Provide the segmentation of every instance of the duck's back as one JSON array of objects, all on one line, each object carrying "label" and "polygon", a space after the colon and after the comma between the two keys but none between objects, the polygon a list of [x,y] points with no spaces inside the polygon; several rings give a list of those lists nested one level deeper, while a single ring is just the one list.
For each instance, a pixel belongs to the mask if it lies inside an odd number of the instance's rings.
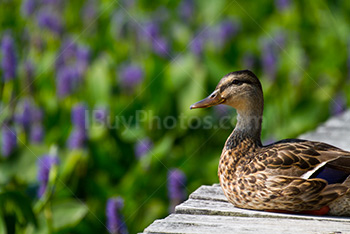
[{"label": "duck's back", "polygon": [[251,141],[247,140],[232,143],[229,138],[224,148],[219,165],[219,176],[220,182],[225,194],[230,202],[239,207],[248,209],[271,210],[287,210],[299,212],[302,211],[319,209],[347,193],[349,187],[342,184],[350,174],[346,165],[350,165],[350,153],[324,143],[293,139],[280,141],[267,146],[260,146]]}]

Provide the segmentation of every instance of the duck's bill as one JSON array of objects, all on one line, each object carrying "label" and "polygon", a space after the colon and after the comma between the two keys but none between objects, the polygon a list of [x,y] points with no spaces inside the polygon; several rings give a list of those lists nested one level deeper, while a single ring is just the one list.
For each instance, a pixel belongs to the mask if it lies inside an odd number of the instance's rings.
[{"label": "duck's bill", "polygon": [[190,106],[190,109],[203,108],[205,108],[217,105],[223,103],[225,101],[224,97],[223,99],[219,93],[218,95],[218,91],[215,91],[206,98]]}]

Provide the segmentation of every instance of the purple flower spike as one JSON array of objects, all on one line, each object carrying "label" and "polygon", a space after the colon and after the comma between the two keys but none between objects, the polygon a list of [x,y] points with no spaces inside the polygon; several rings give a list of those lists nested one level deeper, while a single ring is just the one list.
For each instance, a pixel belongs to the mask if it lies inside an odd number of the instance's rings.
[{"label": "purple flower spike", "polygon": [[141,140],[137,142],[137,143],[134,150],[136,157],[139,159],[146,155],[153,147],[153,143],[149,138],[145,138]]},{"label": "purple flower spike", "polygon": [[263,70],[266,75],[269,79],[274,80],[276,76],[277,66],[277,57],[276,53],[275,48],[272,41],[271,41],[264,43],[262,51],[262,62]]},{"label": "purple flower spike", "polygon": [[87,47],[83,47],[81,46],[77,48],[76,55],[76,62],[77,70],[79,71],[80,75],[81,77],[87,68],[90,60],[90,51]]},{"label": "purple flower spike", "polygon": [[14,79],[16,77],[17,61],[15,50],[14,42],[11,36],[7,35],[5,35],[2,40],[1,43],[2,61],[1,65],[2,65],[4,79],[7,81]]},{"label": "purple flower spike", "polygon": [[63,98],[71,94],[76,87],[80,79],[80,75],[79,72],[76,67],[64,67],[59,70],[57,74],[57,81],[56,79],[57,85],[57,94],[59,98]]},{"label": "purple flower spike", "polygon": [[342,93],[337,93],[333,99],[331,101],[330,111],[332,115],[338,115],[342,113],[346,110],[346,98],[344,94]]},{"label": "purple flower spike", "polygon": [[71,149],[80,149],[84,148],[87,138],[86,132],[85,129],[75,128],[74,128],[70,135],[70,136],[68,139],[68,147]]},{"label": "purple flower spike", "polygon": [[45,28],[59,35],[63,32],[63,26],[61,20],[61,19],[58,15],[53,12],[49,12],[44,10],[40,11],[37,18],[38,24],[40,27]]},{"label": "purple flower spike", "polygon": [[195,5],[193,0],[182,0],[178,8],[178,12],[181,18],[186,21],[190,21],[193,18],[194,14]]},{"label": "purple flower spike", "polygon": [[38,192],[38,196],[39,198],[45,193],[49,179],[49,177],[50,171],[53,165],[58,165],[59,163],[59,159],[57,156],[43,155],[38,161],[38,177],[37,177],[40,184],[40,186]]},{"label": "purple flower spike", "polygon": [[86,25],[86,26],[90,25],[91,21],[95,19],[97,14],[97,12],[96,1],[92,0],[88,0],[83,7],[81,12],[83,20],[83,21]]},{"label": "purple flower spike", "polygon": [[162,57],[166,57],[169,56],[169,45],[167,40],[163,38],[156,38],[158,39],[154,39],[152,44],[154,52],[158,55]]},{"label": "purple flower spike", "polygon": [[106,225],[110,234],[126,234],[128,233],[127,228],[122,216],[121,211],[124,205],[123,199],[119,197],[115,198],[112,198],[108,199],[106,206],[106,215],[107,221]]},{"label": "purple flower spike", "polygon": [[30,139],[31,143],[42,143],[44,135],[44,131],[42,125],[40,124],[36,124],[31,127],[30,135]]},{"label": "purple flower spike", "polygon": [[252,70],[255,66],[256,60],[253,54],[249,53],[245,53],[243,56],[242,61],[243,67],[246,69]]},{"label": "purple flower spike", "polygon": [[121,87],[125,89],[131,89],[126,91],[132,91],[137,85],[141,83],[144,77],[144,75],[143,71],[140,66],[134,65],[130,65],[121,69],[120,74],[119,72],[120,83]]},{"label": "purple flower spike", "polygon": [[218,105],[214,107],[214,111],[215,115],[219,118],[222,118],[230,115],[231,113],[231,108],[230,108],[226,105]]},{"label": "purple flower spike", "polygon": [[270,137],[265,140],[264,140],[263,144],[264,146],[272,144],[276,142],[276,141],[275,137],[271,136]]},{"label": "purple flower spike", "polygon": [[153,22],[148,22],[143,28],[142,34],[146,37],[149,42],[152,42],[154,39],[159,37],[159,30],[160,32],[159,25],[157,23]]},{"label": "purple flower spike", "polygon": [[96,107],[98,108],[94,109],[93,114],[94,112],[94,120],[98,121],[100,123],[105,123],[107,120],[108,112],[106,108],[102,107]]},{"label": "purple flower spike", "polygon": [[275,0],[275,4],[278,10],[282,11],[288,9],[290,5],[290,0]]},{"label": "purple flower spike", "polygon": [[85,129],[85,125],[86,121],[85,116],[85,112],[87,109],[85,105],[83,104],[78,104],[72,109],[71,116],[72,124],[76,127],[80,129]]},{"label": "purple flower spike", "polygon": [[28,100],[24,100],[23,105],[23,111],[20,117],[20,122],[25,131],[28,132],[31,126],[32,118],[32,108],[33,108],[31,104]]},{"label": "purple flower spike", "polygon": [[33,108],[31,112],[31,118],[33,122],[37,123],[41,123],[43,118],[43,113],[42,109],[38,108]]},{"label": "purple flower spike", "polygon": [[7,158],[8,157],[13,153],[17,146],[17,137],[15,129],[10,127],[6,125],[4,125],[2,129],[2,143],[1,152],[3,156]]},{"label": "purple flower spike", "polygon": [[220,31],[219,35],[223,43],[225,43],[233,38],[237,33],[239,28],[237,23],[231,20],[225,20],[220,23]]},{"label": "purple flower spike", "polygon": [[37,6],[37,1],[35,0],[25,0],[21,2],[23,3],[22,4],[21,9],[22,12],[25,16],[29,16],[33,14]]},{"label": "purple flower spike", "polygon": [[184,173],[181,170],[177,169],[173,169],[169,171],[168,176],[168,190],[169,196],[171,200],[176,200],[180,201],[180,202],[186,198],[186,192],[185,188],[186,182],[186,177]]},{"label": "purple flower spike", "polygon": [[[75,42],[70,39],[66,39],[61,45],[56,62],[55,66],[57,71],[67,66],[72,59],[76,57],[77,45]],[[73,59],[74,61],[76,60],[74,59]]]},{"label": "purple flower spike", "polygon": [[29,61],[26,61],[24,64],[24,69],[25,83],[28,88],[29,86],[30,91],[33,91],[33,87],[32,85],[34,78],[34,68],[33,64]]},{"label": "purple flower spike", "polygon": [[195,36],[190,44],[190,48],[193,54],[197,55],[195,56],[200,56],[202,54],[204,47],[204,40],[202,36],[196,36],[196,38]]},{"label": "purple flower spike", "polygon": [[180,204],[185,199],[187,195],[185,187],[186,181],[186,177],[184,173],[181,170],[177,169],[173,169],[169,171],[168,176],[168,193],[170,200],[170,205],[169,209],[172,213],[175,209],[176,205]]}]

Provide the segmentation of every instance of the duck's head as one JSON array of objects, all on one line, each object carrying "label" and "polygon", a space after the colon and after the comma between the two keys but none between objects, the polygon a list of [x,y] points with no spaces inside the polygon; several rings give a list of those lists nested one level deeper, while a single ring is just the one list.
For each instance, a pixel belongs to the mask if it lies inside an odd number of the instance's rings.
[{"label": "duck's head", "polygon": [[248,115],[262,115],[263,107],[263,94],[262,87],[260,82],[254,73],[248,70],[243,70],[239,71],[232,72],[226,75],[221,79],[216,88],[208,97],[192,105],[191,105],[190,109],[201,108],[205,108],[220,104],[223,104],[231,106],[236,109],[239,114]]}]

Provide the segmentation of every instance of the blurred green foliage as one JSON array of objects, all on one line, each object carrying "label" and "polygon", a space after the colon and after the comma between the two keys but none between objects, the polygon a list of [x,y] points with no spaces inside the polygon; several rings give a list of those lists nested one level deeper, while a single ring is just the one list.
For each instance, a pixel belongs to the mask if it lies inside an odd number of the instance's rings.
[{"label": "blurred green foliage", "polygon": [[[2,0],[0,4],[0,36],[11,35],[14,41],[18,64],[16,77],[10,81],[1,80],[1,99],[0,120],[3,125],[21,111],[21,100],[28,99],[43,110],[44,141],[32,144],[24,129],[14,121],[18,145],[11,157],[0,157],[0,233],[103,233],[107,233],[105,207],[108,198],[118,196],[124,199],[125,205],[122,210],[129,233],[140,232],[153,221],[168,215],[170,203],[167,190],[167,175],[170,168],[179,168],[186,174],[188,195],[202,184],[217,183],[217,166],[222,147],[234,125],[234,111],[229,110],[223,114],[219,108],[190,111],[189,106],[212,92],[222,76],[231,71],[250,68],[260,78],[264,88],[265,104],[262,141],[293,137],[313,128],[333,114],[339,113],[350,100],[349,67],[350,1],[286,1],[285,6],[279,1],[194,1],[189,9],[182,5],[189,1],[108,1],[72,1],[36,0],[34,13],[25,13],[25,0]],[[63,97],[57,96],[57,60],[64,55],[64,44],[66,40],[89,49],[90,57],[81,82],[73,91]],[[71,121],[71,110],[78,103],[85,103],[88,110],[87,144],[77,149],[68,148],[67,141],[73,128]],[[44,154],[55,151],[61,162],[50,170],[49,188],[41,198],[37,198],[38,180],[38,159]],[[132,87],[121,80],[120,71],[129,64],[137,64],[142,70],[142,80]],[[40,10],[57,15],[62,27],[61,33],[40,24]],[[108,125],[96,126],[92,124],[93,110],[104,107],[108,112]],[[154,147],[141,157],[136,157],[134,148],[144,138],[152,139]],[[25,64],[28,60],[34,65],[33,81],[28,81]],[[226,32],[221,26],[223,21],[234,22],[233,31]],[[157,38],[150,38],[149,23],[157,24]],[[166,44],[157,52],[161,39]],[[222,120],[222,116],[232,116],[232,120]]]}]

